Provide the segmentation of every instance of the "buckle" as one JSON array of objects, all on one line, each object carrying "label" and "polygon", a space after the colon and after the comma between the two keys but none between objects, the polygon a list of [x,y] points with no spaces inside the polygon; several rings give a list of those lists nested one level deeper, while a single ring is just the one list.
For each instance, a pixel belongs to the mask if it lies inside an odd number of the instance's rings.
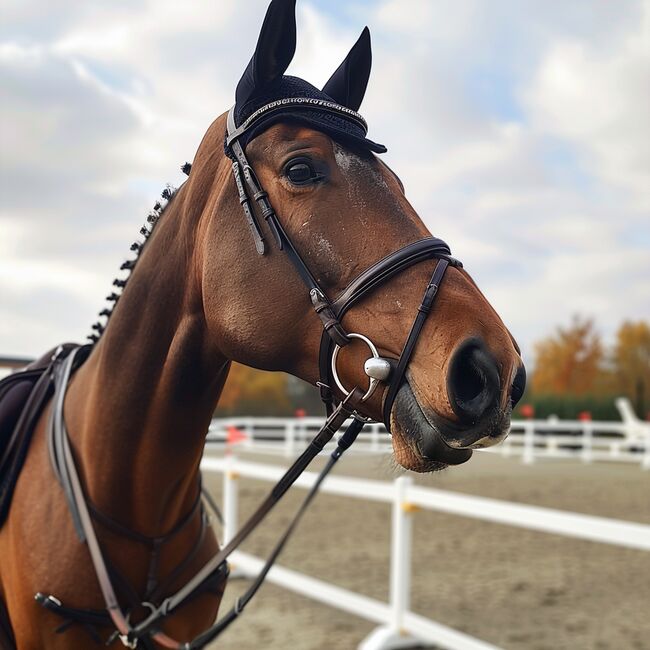
[{"label": "buckle", "polygon": [[124,646],[132,649],[136,649],[138,644],[138,639],[136,638],[131,639],[129,634],[118,634],[118,638]]}]

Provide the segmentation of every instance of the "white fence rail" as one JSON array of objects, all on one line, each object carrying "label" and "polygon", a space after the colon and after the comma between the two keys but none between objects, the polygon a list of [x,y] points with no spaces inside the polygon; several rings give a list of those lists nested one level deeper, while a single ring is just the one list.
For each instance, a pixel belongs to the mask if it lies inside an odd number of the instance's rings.
[{"label": "white fence rail", "polygon": [[[435,643],[439,647],[451,650],[488,650],[496,647],[410,612],[411,526],[413,512],[421,508],[597,542],[650,551],[650,526],[598,517],[415,486],[411,478],[404,476],[390,482],[331,476],[322,484],[321,492],[392,504],[392,523],[389,603],[384,603],[282,567],[274,567],[269,574],[269,580],[291,590],[381,625],[359,646],[360,650],[389,650],[414,646],[415,641]],[[245,477],[272,482],[277,481],[285,471],[281,467],[240,461],[232,456],[217,458],[206,456],[201,463],[202,471],[222,473],[224,478],[224,541],[231,539],[237,528],[238,478]],[[238,551],[232,557],[233,563],[246,574],[253,574],[261,568],[263,560]],[[317,478],[315,473],[305,472],[296,480],[295,487],[309,489]]]},{"label": "white fence rail", "polygon": [[[608,422],[549,419],[545,420],[512,420],[509,434],[505,441],[496,447],[480,451],[500,454],[504,456],[521,456],[522,462],[529,464],[543,458],[574,458],[586,463],[598,461],[638,462],[643,469],[650,469],[650,423],[638,420],[621,408],[625,421]],[[229,431],[236,430],[245,436],[240,443],[244,448],[271,453],[280,453],[292,458],[318,430],[325,420],[319,417],[291,418],[257,417],[217,419],[213,420],[208,437],[208,442],[223,442],[227,440]],[[386,453],[391,451],[391,439],[382,423],[369,424],[352,448],[352,452],[375,453]]]}]

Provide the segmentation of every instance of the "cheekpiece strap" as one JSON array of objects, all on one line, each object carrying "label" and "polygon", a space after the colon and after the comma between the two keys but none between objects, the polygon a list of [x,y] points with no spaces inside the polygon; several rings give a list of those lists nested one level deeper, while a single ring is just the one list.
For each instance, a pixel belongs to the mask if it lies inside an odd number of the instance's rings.
[{"label": "cheekpiece strap", "polygon": [[[262,187],[246,157],[244,149],[237,139],[260,116],[272,110],[284,110],[294,102],[316,108],[323,108],[321,100],[309,100],[300,98],[293,100],[279,100],[259,109],[238,130],[235,124],[234,107],[229,111],[227,119],[227,145],[235,159],[232,166],[240,202],[244,209],[245,217],[253,235],[258,253],[264,254],[265,247],[258,223],[251,207],[252,201],[257,203],[260,213],[271,229],[279,249],[284,251],[299,274],[309,291],[310,299],[327,335],[338,345],[343,346],[349,344],[349,339],[329,300],[288,236],[278,218],[266,192]],[[347,113],[350,109],[326,101],[327,110],[339,110]]]}]

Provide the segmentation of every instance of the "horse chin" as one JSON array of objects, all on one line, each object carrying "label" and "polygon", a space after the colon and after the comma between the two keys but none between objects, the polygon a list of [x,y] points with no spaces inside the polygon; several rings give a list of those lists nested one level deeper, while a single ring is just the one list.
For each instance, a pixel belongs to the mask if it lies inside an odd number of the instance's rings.
[{"label": "horse chin", "polygon": [[495,413],[480,423],[470,427],[463,427],[444,418],[422,407],[418,401],[407,380],[400,389],[396,397],[391,415],[391,427],[393,435],[393,446],[396,461],[406,469],[418,472],[430,472],[443,469],[450,465],[459,465],[469,460],[473,449],[490,446],[499,442],[507,435],[509,420],[509,413],[501,412]]}]

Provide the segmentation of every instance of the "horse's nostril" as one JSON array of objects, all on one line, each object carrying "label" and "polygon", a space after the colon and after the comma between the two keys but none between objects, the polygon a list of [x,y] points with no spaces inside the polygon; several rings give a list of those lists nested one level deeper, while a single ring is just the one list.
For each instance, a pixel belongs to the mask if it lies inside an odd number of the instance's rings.
[{"label": "horse's nostril", "polygon": [[511,398],[513,409],[523,396],[526,385],[526,371],[523,364],[519,366],[519,367],[513,381],[511,391]]},{"label": "horse's nostril", "polygon": [[447,380],[447,390],[450,403],[454,412],[462,422],[475,424],[486,411],[496,405],[498,398],[500,386],[499,374],[496,361],[488,351],[481,339],[473,338],[467,340],[456,349],[451,360]]}]

